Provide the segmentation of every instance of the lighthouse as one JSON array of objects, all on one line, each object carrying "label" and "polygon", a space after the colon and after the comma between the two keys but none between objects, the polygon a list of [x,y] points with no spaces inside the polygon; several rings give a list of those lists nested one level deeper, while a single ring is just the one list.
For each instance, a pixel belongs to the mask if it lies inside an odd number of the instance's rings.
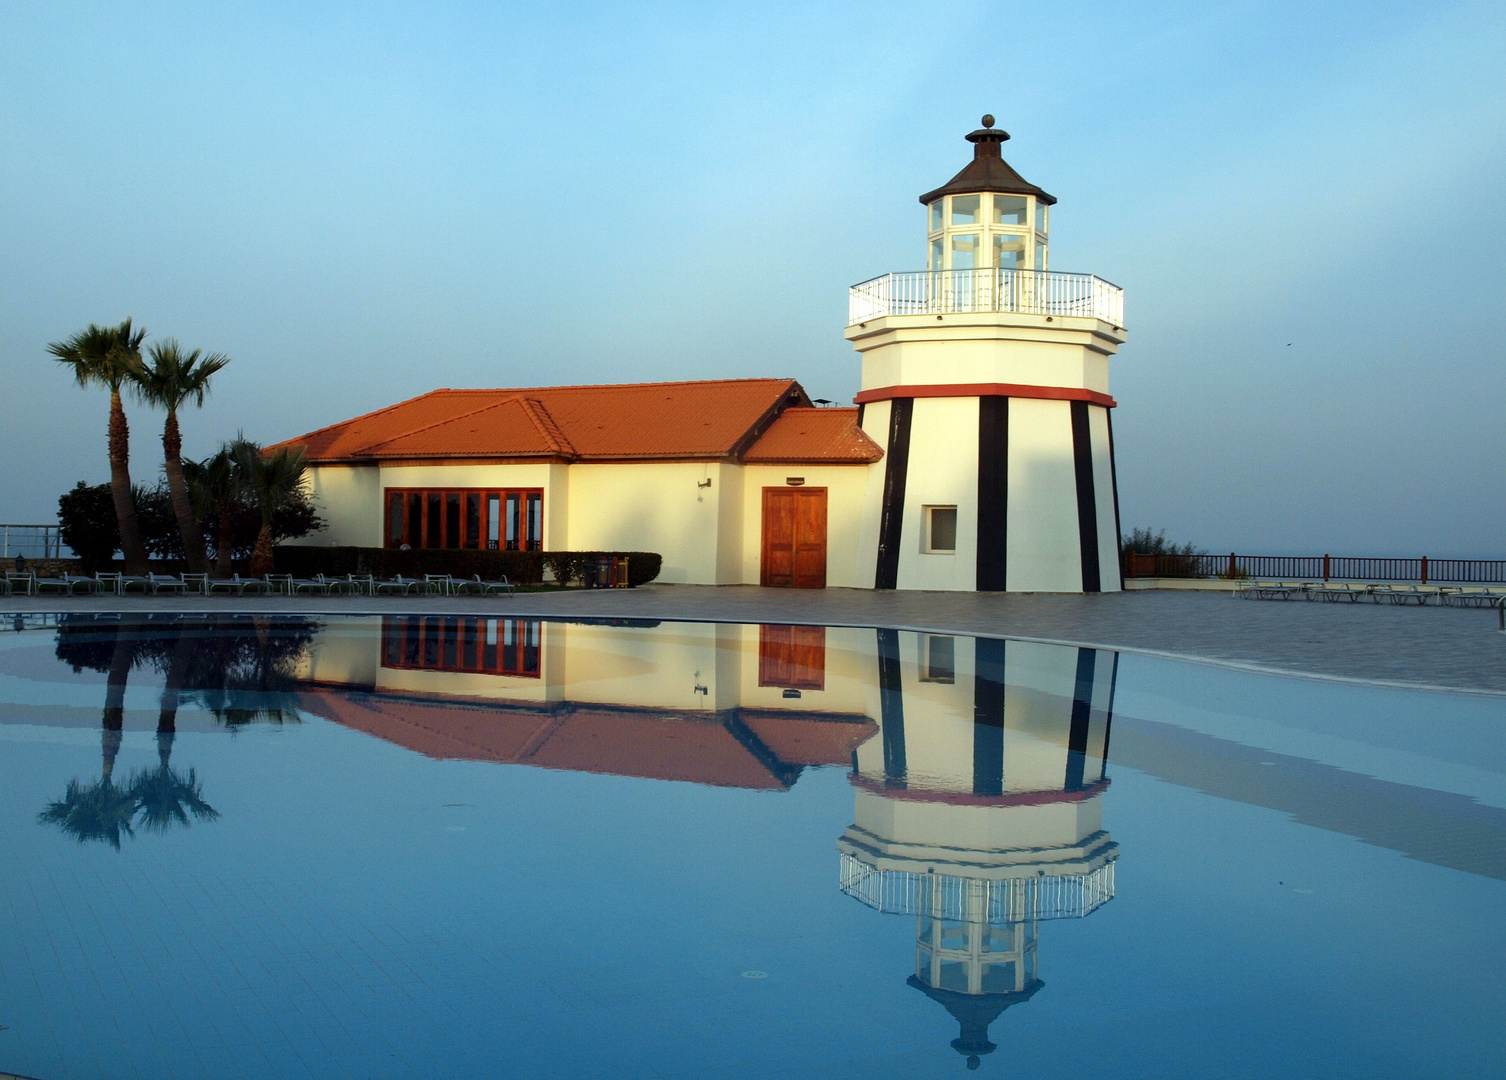
[{"label": "lighthouse", "polygon": [[1002,157],[1001,146],[1010,136],[985,115],[981,127],[967,135],[973,159],[947,183],[920,196],[925,222],[925,270],[888,273],[850,288],[848,338],[861,357],[861,427],[886,453],[870,471],[860,529],[859,578],[879,589],[1077,592],[1116,591],[1121,588],[1118,512],[1108,362],[1125,340],[1122,289],[1091,274],[1054,270],[1049,253],[1057,199],[1016,172]]}]

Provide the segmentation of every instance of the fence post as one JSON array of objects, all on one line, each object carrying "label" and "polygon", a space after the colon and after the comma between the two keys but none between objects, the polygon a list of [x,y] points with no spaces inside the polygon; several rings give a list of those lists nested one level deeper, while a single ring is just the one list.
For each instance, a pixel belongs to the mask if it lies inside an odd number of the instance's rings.
[{"label": "fence post", "polygon": [[1428,580],[1428,558],[1425,556],[1421,558],[1421,583],[1426,584]]},{"label": "fence post", "polygon": [[1233,579],[1237,576],[1236,563],[1236,558],[1235,553],[1231,552],[1229,556],[1228,571],[1228,578]]},{"label": "fence post", "polygon": [[1329,580],[1330,574],[1330,554],[1325,554],[1323,558],[1323,578],[1325,582]]}]

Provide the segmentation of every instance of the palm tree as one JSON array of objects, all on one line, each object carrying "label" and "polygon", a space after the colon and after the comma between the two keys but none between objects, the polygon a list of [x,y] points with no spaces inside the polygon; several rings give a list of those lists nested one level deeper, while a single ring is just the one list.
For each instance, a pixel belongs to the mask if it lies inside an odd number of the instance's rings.
[{"label": "palm tree", "polygon": [[129,432],[121,397],[121,385],[132,378],[141,365],[140,347],[146,331],[132,329],[131,319],[127,317],[118,327],[102,327],[92,324],[85,330],[63,341],[50,343],[47,349],[57,361],[70,366],[77,383],[83,387],[99,385],[109,388],[111,398],[108,436],[112,495],[119,525],[120,544],[127,574],[144,574],[147,569],[147,555],[136,518],[129,471]]},{"label": "palm tree", "polygon": [[232,571],[235,517],[240,501],[239,479],[231,444],[225,444],[216,454],[197,463],[185,463],[185,473],[195,511],[201,520],[213,516],[217,517],[216,557],[214,571],[218,576],[227,577]]},{"label": "palm tree", "polygon": [[283,447],[266,454],[253,443],[242,440],[235,444],[235,453],[242,491],[261,512],[262,524],[254,548],[249,571],[254,575],[269,573],[273,569],[272,535],[273,516],[299,491],[305,469],[304,456],[302,449]]},{"label": "palm tree", "polygon": [[143,402],[165,408],[167,415],[162,438],[169,495],[181,535],[189,571],[197,573],[208,572],[209,566],[205,540],[193,510],[184,476],[181,453],[182,443],[177,414],[179,407],[189,401],[201,408],[208,391],[211,377],[230,362],[230,357],[217,353],[202,355],[200,350],[185,351],[176,340],[169,338],[150,347],[150,364],[142,364],[131,373],[138,393]]},{"label": "palm tree", "polygon": [[137,809],[136,796],[130,791],[113,784],[113,770],[123,735],[123,703],[129,673],[136,660],[137,643],[129,623],[123,620],[114,630],[107,680],[106,701],[102,719],[102,768],[100,781],[86,786],[75,779],[69,781],[63,799],[50,803],[38,817],[42,823],[56,825],[82,843],[91,840],[103,840],[119,850],[121,831],[133,836],[132,821]]}]

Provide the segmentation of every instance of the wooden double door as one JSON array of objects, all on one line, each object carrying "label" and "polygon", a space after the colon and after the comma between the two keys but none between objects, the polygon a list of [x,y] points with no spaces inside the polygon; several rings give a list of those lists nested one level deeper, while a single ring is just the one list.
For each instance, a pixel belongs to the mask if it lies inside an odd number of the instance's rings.
[{"label": "wooden double door", "polygon": [[827,488],[767,487],[763,489],[761,584],[769,587],[824,588],[826,583],[827,525]]}]

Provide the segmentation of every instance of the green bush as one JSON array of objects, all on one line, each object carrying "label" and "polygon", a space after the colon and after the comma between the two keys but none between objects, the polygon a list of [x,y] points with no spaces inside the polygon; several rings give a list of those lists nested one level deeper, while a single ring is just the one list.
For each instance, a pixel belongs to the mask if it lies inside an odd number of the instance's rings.
[{"label": "green bush", "polygon": [[504,575],[515,584],[528,585],[541,583],[546,564],[559,582],[581,581],[588,566],[602,555],[626,555],[629,560],[629,584],[635,587],[657,578],[663,561],[658,553],[636,552],[554,552],[465,549],[398,549],[353,547],[281,546],[274,549],[274,571],[305,578],[320,573],[330,576],[370,574],[378,578],[405,577],[421,578],[426,574],[448,574],[461,579],[478,575],[489,581]]},{"label": "green bush", "polygon": [[119,527],[110,484],[88,485],[81,481],[74,488],[59,498],[59,519],[61,540],[78,556],[84,574],[92,574],[107,567],[119,546]]}]

